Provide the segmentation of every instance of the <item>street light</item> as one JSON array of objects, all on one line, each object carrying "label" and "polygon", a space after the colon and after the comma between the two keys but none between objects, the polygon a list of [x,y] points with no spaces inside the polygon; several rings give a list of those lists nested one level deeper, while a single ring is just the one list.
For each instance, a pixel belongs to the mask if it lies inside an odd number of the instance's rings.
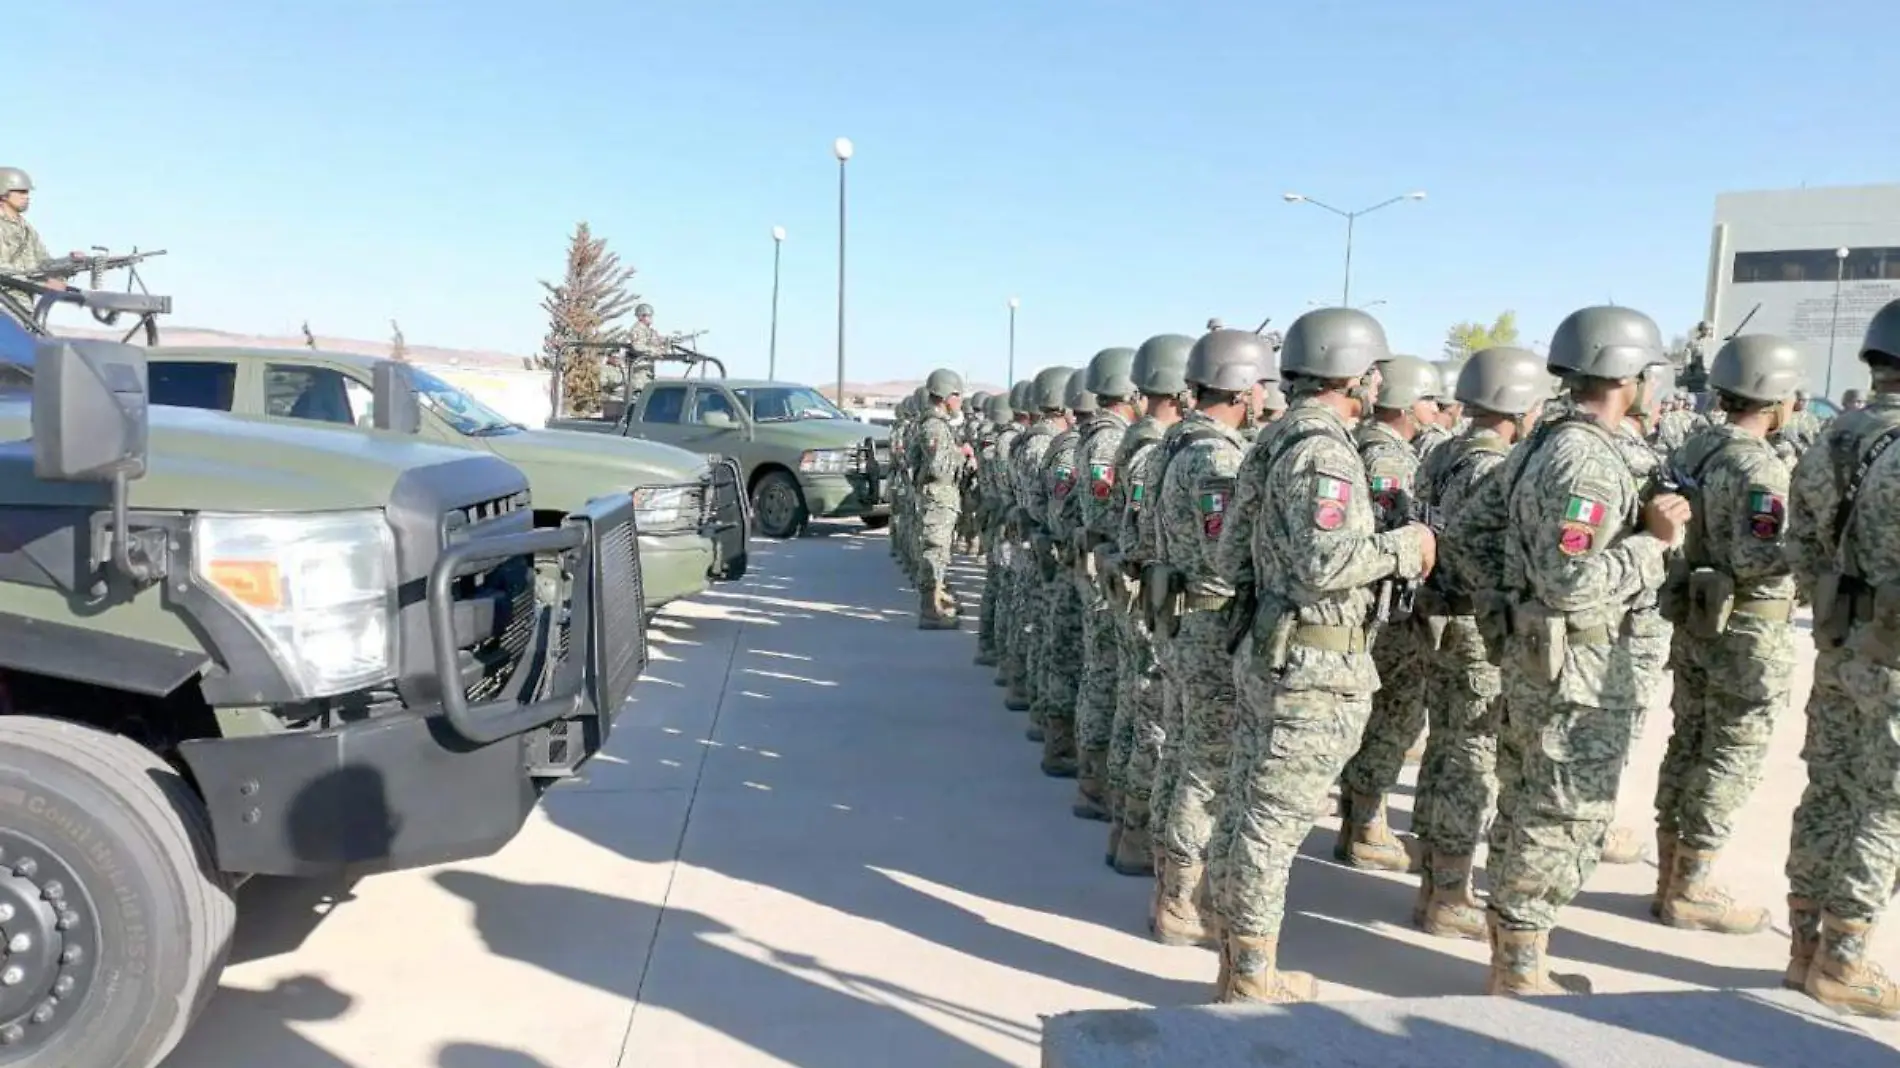
[{"label": "street light", "polygon": [[786,230],[781,226],[773,226],[771,233],[774,244],[774,258],[769,351],[768,364],[768,379],[775,379],[776,348],[780,286],[780,268],[782,244],[786,236]]},{"label": "street light", "polygon": [[833,144],[833,152],[839,163],[838,267],[837,310],[837,360],[836,403],[842,407],[845,403],[845,300],[846,254],[846,163],[854,153],[854,146],[847,137],[838,137]]},{"label": "street light", "polygon": [[1845,247],[1838,247],[1835,251],[1837,262],[1837,273],[1829,340],[1828,361],[1824,382],[1824,393],[1831,401],[1833,397],[1831,385],[1834,366],[1835,348],[1844,276],[1845,263],[1851,251]]},{"label": "street light", "polygon": [[1014,369],[1016,312],[1020,305],[1020,299],[1013,296],[1008,299],[1007,303],[1009,310],[1009,330],[1008,363],[1006,380],[1009,385],[1014,385]]},{"label": "street light", "polygon": [[1404,200],[1424,200],[1426,195],[1425,191],[1415,191],[1393,197],[1372,206],[1354,211],[1345,211],[1296,192],[1283,193],[1283,199],[1289,203],[1307,203],[1338,215],[1347,220],[1347,228],[1345,258],[1345,274],[1341,305],[1350,307],[1350,284],[1354,227],[1357,218]]},{"label": "street light", "polygon": [[[1381,298],[1357,306],[1358,310],[1364,310],[1388,303],[1385,299]],[[1317,299],[1309,299],[1306,303],[1307,307],[1312,308],[1328,306],[1328,302]]]}]

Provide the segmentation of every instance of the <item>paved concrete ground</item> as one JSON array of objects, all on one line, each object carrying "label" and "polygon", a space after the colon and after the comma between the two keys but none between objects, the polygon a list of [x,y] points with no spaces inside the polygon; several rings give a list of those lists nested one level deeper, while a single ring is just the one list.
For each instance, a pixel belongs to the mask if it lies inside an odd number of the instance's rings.
[{"label": "paved concrete ground", "polygon": [[[810,1068],[1036,1065],[1041,1015],[1077,1009],[1194,1004],[1208,992],[1216,967],[1209,951],[1160,947],[1143,934],[1147,881],[1118,877],[1100,863],[1105,828],[1068,814],[1073,782],[1047,779],[987,672],[970,664],[975,634],[916,631],[914,595],[901,589],[883,537],[838,525],[799,542],[755,545],[752,576],[668,613],[658,624],[650,676],[585,782],[558,789],[515,842],[494,858],[322,887],[268,879],[246,886],[235,960],[215,1001],[166,1068],[579,1068],[794,1065]],[[1325,999],[1473,993],[1482,984],[1482,947],[1431,940],[1405,926],[1412,891],[1401,878],[1345,871],[1329,862],[1331,823],[1316,830],[1296,871],[1286,959],[1319,975]],[[1728,939],[1666,930],[1645,913],[1653,868],[1602,868],[1552,947],[1605,991],[1773,986],[1786,956],[1783,933]],[[1743,822],[1749,837],[1724,868],[1747,898],[1779,906],[1788,817],[1801,786],[1798,713],[1781,727],[1767,781]],[[1668,719],[1655,714],[1625,792],[1625,815],[1642,826]],[[1887,931],[1880,948],[1889,968],[1900,964],[1900,939]],[[1868,1029],[1900,1046],[1900,1026]]]}]

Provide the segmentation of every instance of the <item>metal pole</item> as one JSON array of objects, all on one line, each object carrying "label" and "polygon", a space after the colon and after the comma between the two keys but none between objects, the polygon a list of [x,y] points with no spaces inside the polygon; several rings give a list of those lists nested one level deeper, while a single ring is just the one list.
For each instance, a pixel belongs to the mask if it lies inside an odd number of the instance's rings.
[{"label": "metal pole", "polygon": [[1354,229],[1355,220],[1359,213],[1347,213],[1347,228],[1345,258],[1344,279],[1342,294],[1342,307],[1351,307],[1350,298],[1350,286]]},{"label": "metal pole", "polygon": [[782,242],[774,239],[774,259],[768,373],[768,379],[775,379],[776,352],[780,283],[780,266]]},{"label": "metal pole", "polygon": [[1834,364],[1836,339],[1844,274],[1845,257],[1837,258],[1837,275],[1830,330],[1827,367],[1824,382],[1824,394],[1829,400],[1833,399],[1831,384]]},{"label": "metal pole", "polygon": [[1012,305],[1009,309],[1008,368],[1007,378],[1009,386],[1015,383],[1014,369],[1016,322],[1016,307]]},{"label": "metal pole", "polygon": [[839,176],[839,238],[838,261],[838,289],[837,362],[836,403],[842,408],[845,404],[845,300],[846,252],[846,161],[841,158]]}]

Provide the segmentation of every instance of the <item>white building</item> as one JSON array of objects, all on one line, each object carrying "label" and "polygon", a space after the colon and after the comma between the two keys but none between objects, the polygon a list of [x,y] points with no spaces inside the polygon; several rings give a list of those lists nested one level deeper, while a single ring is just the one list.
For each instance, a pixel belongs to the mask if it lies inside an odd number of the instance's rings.
[{"label": "white building", "polygon": [[1745,332],[1777,334],[1801,345],[1809,356],[1808,386],[1814,393],[1837,399],[1845,389],[1867,387],[1867,375],[1857,356],[1867,321],[1881,307],[1900,296],[1900,184],[1888,184],[1726,193],[1717,195],[1704,319],[1713,326],[1717,344],[1746,320]]}]

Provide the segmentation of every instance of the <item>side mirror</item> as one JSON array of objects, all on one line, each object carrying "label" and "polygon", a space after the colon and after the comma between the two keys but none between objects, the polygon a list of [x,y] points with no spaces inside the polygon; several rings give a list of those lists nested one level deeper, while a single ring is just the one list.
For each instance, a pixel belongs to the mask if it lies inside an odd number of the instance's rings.
[{"label": "side mirror", "polygon": [[419,434],[421,422],[419,394],[407,369],[397,361],[385,360],[377,363],[373,371],[373,418],[376,429],[406,434]]},{"label": "side mirror", "polygon": [[731,429],[738,425],[732,415],[727,412],[714,410],[706,413],[701,418],[702,424],[708,427],[719,429]]},{"label": "side mirror", "polygon": [[117,482],[144,476],[148,452],[148,370],[146,353],[139,347],[102,340],[61,338],[41,341],[35,347],[31,421],[35,476],[51,481],[80,482]]}]

